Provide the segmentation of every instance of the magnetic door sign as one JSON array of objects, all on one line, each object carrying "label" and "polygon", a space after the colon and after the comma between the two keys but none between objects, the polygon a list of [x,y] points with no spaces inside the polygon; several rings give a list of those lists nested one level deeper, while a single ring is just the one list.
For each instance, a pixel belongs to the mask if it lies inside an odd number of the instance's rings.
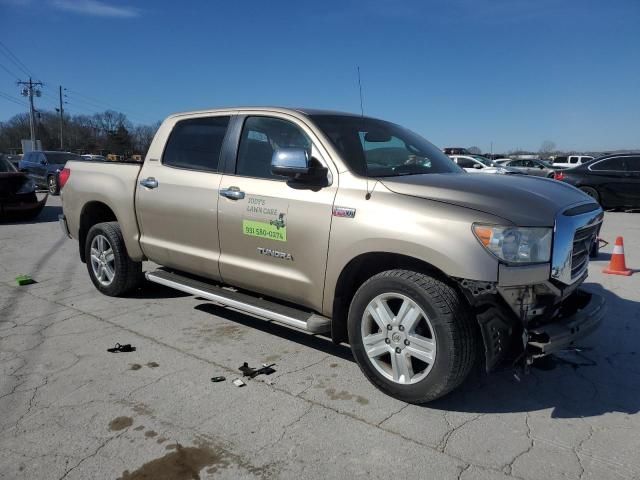
[{"label": "magnetic door sign", "polygon": [[249,220],[243,220],[243,233],[246,235],[286,242],[286,226],[281,227],[268,223]]},{"label": "magnetic door sign", "polygon": [[287,223],[288,201],[276,198],[267,197],[249,196],[242,224],[243,234],[251,236],[286,242],[287,240]]}]

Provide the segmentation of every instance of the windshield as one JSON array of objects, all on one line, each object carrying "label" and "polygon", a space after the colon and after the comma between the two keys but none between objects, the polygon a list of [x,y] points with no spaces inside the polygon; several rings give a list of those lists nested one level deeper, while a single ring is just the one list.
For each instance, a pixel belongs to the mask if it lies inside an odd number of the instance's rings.
[{"label": "windshield", "polygon": [[73,160],[82,160],[82,156],[71,153],[61,152],[48,152],[45,154],[50,165],[51,164],[64,164],[68,161]]},{"label": "windshield", "polygon": [[318,114],[310,116],[339,152],[351,171],[359,175],[373,177],[385,177],[405,175],[437,173],[464,173],[464,171],[432,144],[418,135],[400,126],[380,120],[355,116]]},{"label": "windshield", "polygon": [[17,172],[16,168],[14,166],[11,162],[4,158],[0,157],[0,173]]}]

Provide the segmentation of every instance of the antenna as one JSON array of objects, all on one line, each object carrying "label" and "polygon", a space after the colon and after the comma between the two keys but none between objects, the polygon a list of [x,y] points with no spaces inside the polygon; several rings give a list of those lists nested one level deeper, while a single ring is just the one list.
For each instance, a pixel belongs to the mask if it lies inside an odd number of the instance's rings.
[{"label": "antenna", "polygon": [[363,99],[362,88],[361,79],[360,68],[361,67],[357,66],[358,80],[359,92],[360,104],[361,112],[361,116],[364,116],[363,105]]},{"label": "antenna", "polygon": [[[367,159],[363,149],[364,161],[364,165],[366,181],[366,191],[365,200],[370,200],[372,192],[369,189],[369,176]],[[363,102],[362,88],[361,79],[360,68],[361,67],[357,66],[359,93],[361,113],[361,117],[364,117]],[[366,144],[366,138],[363,138],[363,143]],[[375,190],[375,182],[373,187]]]}]

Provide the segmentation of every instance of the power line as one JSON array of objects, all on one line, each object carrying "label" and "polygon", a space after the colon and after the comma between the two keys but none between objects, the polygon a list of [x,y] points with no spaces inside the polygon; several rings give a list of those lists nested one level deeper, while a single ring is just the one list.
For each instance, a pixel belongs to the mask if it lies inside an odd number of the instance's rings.
[{"label": "power line", "polygon": [[26,107],[27,105],[26,103],[19,100],[9,95],[2,92],[0,92],[0,98],[2,98],[8,101],[10,101],[21,106]]},{"label": "power line", "polygon": [[104,108],[117,111],[123,113],[129,117],[136,120],[144,122],[135,111],[135,116],[130,112],[110,104],[86,95],[80,93],[74,90],[68,89],[67,88],[67,92],[73,97],[71,97],[75,102],[79,102],[90,106],[94,108],[104,109]]},{"label": "power line", "polygon": [[11,62],[20,70],[28,76],[33,77],[35,76],[23,62],[14,54],[11,51],[5,44],[0,41],[0,45],[1,49],[0,49]]},{"label": "power line", "polygon": [[15,78],[17,80],[19,80],[19,76],[14,73],[5,66],[1,64],[0,63],[0,68],[1,68],[5,71],[11,76]]}]

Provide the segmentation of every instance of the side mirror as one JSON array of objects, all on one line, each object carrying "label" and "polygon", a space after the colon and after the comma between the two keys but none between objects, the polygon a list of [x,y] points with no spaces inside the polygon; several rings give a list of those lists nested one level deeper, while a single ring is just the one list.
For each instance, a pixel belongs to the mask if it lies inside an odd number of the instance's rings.
[{"label": "side mirror", "polygon": [[279,148],[273,153],[271,165],[271,172],[275,175],[290,177],[294,177],[297,175],[305,175],[309,173],[310,165],[308,153],[305,149],[297,148]]},{"label": "side mirror", "polygon": [[481,164],[475,163],[473,167],[473,168],[477,169],[481,169],[484,167]]},{"label": "side mirror", "polygon": [[539,170],[540,169],[544,169],[545,167],[542,165],[538,165]]},{"label": "side mirror", "polygon": [[329,185],[328,176],[328,169],[321,164],[317,159],[310,157],[305,149],[299,148],[280,148],[273,153],[271,165],[271,174],[288,177],[287,184],[290,188],[299,189],[310,189],[316,191]]},{"label": "side mirror", "polygon": [[44,158],[40,160],[40,164],[43,165],[47,165],[47,163],[48,163],[46,159],[44,159]]}]

